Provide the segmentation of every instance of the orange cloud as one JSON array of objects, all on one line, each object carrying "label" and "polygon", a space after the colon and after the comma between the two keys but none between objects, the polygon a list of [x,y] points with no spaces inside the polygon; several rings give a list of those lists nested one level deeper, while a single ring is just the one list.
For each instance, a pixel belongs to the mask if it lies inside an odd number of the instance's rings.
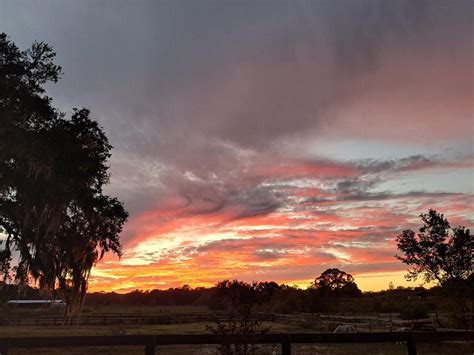
[{"label": "orange cloud", "polygon": [[[374,280],[373,289],[380,286],[383,278],[376,276],[388,273],[394,276],[393,283],[404,284],[399,277],[406,267],[394,258],[396,252],[395,237],[402,229],[418,227],[419,223],[418,215],[433,207],[448,211],[453,223],[469,226],[472,222],[473,195],[467,194],[432,193],[418,192],[399,194],[384,192],[378,193],[368,192],[358,179],[364,172],[347,164],[295,164],[282,165],[267,171],[266,177],[252,182],[263,189],[243,187],[238,199],[231,194],[224,193],[220,200],[203,197],[172,195],[163,201],[158,208],[135,215],[126,227],[125,253],[121,261],[109,256],[93,270],[90,282],[90,291],[109,290],[124,292],[128,290],[176,287],[186,284],[193,286],[211,286],[222,279],[271,280],[282,283],[306,285],[328,267],[338,267],[357,276],[361,275],[365,289],[371,289],[369,280]],[[257,168],[248,173],[254,177]],[[305,181],[298,178],[303,175],[308,177]],[[378,172],[379,166],[369,168]]]}]

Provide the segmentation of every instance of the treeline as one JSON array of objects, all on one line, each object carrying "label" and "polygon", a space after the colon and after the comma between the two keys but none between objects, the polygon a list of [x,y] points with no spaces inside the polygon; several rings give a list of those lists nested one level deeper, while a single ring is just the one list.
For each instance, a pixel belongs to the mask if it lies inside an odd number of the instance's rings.
[{"label": "treeline", "polygon": [[[312,288],[302,289],[292,286],[270,282],[257,283],[260,285],[270,285],[271,289],[267,289],[268,294],[261,295],[252,285],[237,281],[224,281],[212,288],[192,288],[188,286],[163,290],[157,289],[144,291],[136,290],[121,294],[113,292],[99,292],[89,293],[86,298],[86,307],[119,306],[127,307],[144,306],[203,306],[215,310],[227,310],[232,308],[232,300],[239,300],[234,303],[245,303],[246,298],[261,311],[282,313],[319,312],[325,313],[330,312],[343,313],[347,312],[364,313],[376,312],[380,313],[399,312],[409,303],[415,305],[417,309],[426,309],[435,307],[431,302],[441,296],[439,288],[427,289],[420,287],[400,287],[390,290],[362,293],[358,295],[335,295]],[[223,290],[221,284],[236,283],[242,288],[231,286]],[[422,307],[422,303],[428,305]]]},{"label": "treeline", "polygon": [[[166,290],[157,289],[144,291],[138,290],[122,294],[114,292],[100,292],[88,293],[84,305],[90,307],[113,306],[204,306],[214,310],[234,310],[245,306],[253,311],[257,308],[261,310],[286,313],[303,312],[324,312],[333,310],[337,305],[340,298],[360,298],[362,294],[351,275],[337,269],[328,269],[315,279],[308,289],[303,289],[273,282],[258,282],[248,283],[236,280],[231,281],[225,280],[210,288],[192,288],[187,285],[177,288],[170,288]],[[12,299],[51,298],[50,294],[24,284],[17,285],[0,283],[0,300],[6,301]]]},{"label": "treeline", "polygon": [[109,293],[89,293],[86,300],[86,306],[122,305],[127,306],[153,306],[157,305],[166,306],[171,305],[175,306],[186,305],[205,306],[217,310],[227,310],[242,307],[258,308],[262,310],[287,313],[296,312],[323,312],[332,310],[337,304],[337,300],[343,298],[359,298],[362,294],[351,275],[337,269],[333,268],[325,271],[305,290],[299,288],[273,282],[258,282],[248,283],[236,280],[231,281],[227,280],[218,283],[214,288],[192,288],[187,285],[180,288],[171,288],[167,290],[160,290],[142,291],[136,290],[125,294]]},{"label": "treeline", "polygon": [[[473,312],[474,276],[448,284],[427,289],[420,287],[395,287],[391,285],[385,291],[361,293],[351,276],[337,269],[328,269],[306,289],[273,282],[256,282],[250,283],[234,280],[225,280],[210,288],[184,286],[163,290],[157,289],[144,291],[138,290],[122,294],[114,292],[95,292],[87,294],[85,306],[90,308],[113,307],[160,306],[201,306],[217,311],[244,313],[252,312],[293,313],[307,312],[355,314],[359,313],[400,313],[402,317],[408,319],[425,317],[428,312],[455,312],[460,313]],[[11,284],[0,283],[0,303],[13,299],[48,299],[48,295],[38,289],[25,285],[19,286]]]},{"label": "treeline", "polygon": [[291,314],[307,312],[322,313],[345,314],[398,313],[402,319],[414,319],[427,318],[430,312],[446,312],[453,315],[453,325],[463,328],[468,327],[466,313],[473,313],[474,285],[474,276],[465,280],[460,280],[450,285],[436,286],[429,289],[422,287],[390,287],[386,290],[375,292],[355,292],[350,289],[342,290],[314,284],[306,289],[270,282],[247,283],[235,280],[231,281],[225,280],[210,288],[193,288],[186,286],[164,290],[141,291],[137,290],[124,294],[119,294],[112,292],[89,293],[85,301],[87,306],[93,308],[105,306],[122,306],[126,307],[141,306],[203,306],[215,311],[221,311],[244,315],[260,312]]},{"label": "treeline", "polygon": [[208,306],[204,300],[210,296],[214,292],[214,288],[192,288],[186,285],[179,288],[170,288],[165,290],[157,289],[144,291],[140,290],[135,290],[127,293],[121,294],[114,292],[99,292],[89,293],[86,298],[86,306],[91,306],[95,307],[100,306],[170,306],[201,305]]}]

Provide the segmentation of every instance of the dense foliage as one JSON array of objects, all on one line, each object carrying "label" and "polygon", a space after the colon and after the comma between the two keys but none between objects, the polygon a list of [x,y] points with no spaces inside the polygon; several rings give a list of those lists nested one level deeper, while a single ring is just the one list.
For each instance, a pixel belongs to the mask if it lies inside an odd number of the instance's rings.
[{"label": "dense foliage", "polygon": [[311,287],[316,290],[320,293],[329,296],[335,296],[333,295],[351,297],[359,296],[361,292],[354,280],[353,276],[347,273],[336,268],[331,268],[326,270],[312,283]]},{"label": "dense foliage", "polygon": [[400,260],[411,267],[408,272],[407,279],[414,280],[421,276],[427,282],[436,281],[440,284],[452,282],[455,280],[466,280],[473,272],[473,253],[474,241],[468,229],[462,226],[452,228],[446,218],[441,214],[431,209],[428,213],[420,215],[423,225],[416,234],[413,230],[405,230],[396,239],[398,249],[404,254],[395,256]]},{"label": "dense foliage", "polygon": [[0,34],[0,235],[3,239],[0,248],[0,266],[5,280],[13,279],[26,283],[34,281],[42,289],[49,289],[54,294],[58,288],[70,307],[82,304],[87,287],[87,282],[91,268],[108,251],[121,255],[119,235],[128,216],[121,202],[104,194],[102,190],[109,179],[107,162],[112,148],[104,132],[97,122],[91,119],[87,109],[74,109],[70,119],[53,107],[51,98],[45,94],[44,84],[57,81],[61,74],[61,68],[53,62],[55,54],[51,47],[44,43],[34,43],[28,50],[21,50],[4,34]]}]

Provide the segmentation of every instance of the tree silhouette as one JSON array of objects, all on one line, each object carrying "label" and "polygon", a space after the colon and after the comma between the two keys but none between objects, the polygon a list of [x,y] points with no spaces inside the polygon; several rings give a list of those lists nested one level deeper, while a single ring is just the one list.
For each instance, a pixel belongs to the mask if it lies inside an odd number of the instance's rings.
[{"label": "tree silhouette", "polygon": [[354,280],[353,276],[347,273],[336,268],[331,268],[326,270],[312,283],[311,288],[315,289],[321,294],[333,295],[340,296],[357,296],[361,294],[361,292],[358,287]]},{"label": "tree silhouette", "polygon": [[450,281],[467,279],[472,274],[473,256],[473,240],[469,230],[462,226],[451,228],[450,224],[443,214],[431,209],[428,213],[419,215],[423,224],[418,233],[411,230],[404,230],[396,239],[398,248],[404,255],[396,255],[396,258],[411,267],[405,277],[409,280],[415,280],[419,277],[422,276],[426,282],[436,281],[440,284],[444,284]]},{"label": "tree silhouette", "polygon": [[[22,51],[4,34],[0,34],[0,231],[6,238],[0,254],[0,264],[5,280],[13,275],[16,280],[25,282],[34,279],[42,289],[51,289],[53,296],[58,287],[66,299],[69,313],[83,302],[91,267],[109,251],[121,255],[119,235],[128,215],[120,201],[103,194],[102,188],[109,180],[107,161],[110,156],[111,146],[105,134],[96,121],[92,120],[87,109],[75,109],[70,119],[54,108],[43,87],[46,82],[57,82],[62,69],[53,62],[55,54],[51,47],[44,43],[34,43],[29,50]],[[19,251],[18,265],[11,266],[13,250]]]}]

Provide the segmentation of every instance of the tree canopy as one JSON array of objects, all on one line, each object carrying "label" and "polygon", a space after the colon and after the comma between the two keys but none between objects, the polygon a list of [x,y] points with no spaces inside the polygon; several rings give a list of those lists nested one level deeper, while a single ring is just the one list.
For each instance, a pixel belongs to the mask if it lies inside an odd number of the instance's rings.
[{"label": "tree canopy", "polygon": [[415,280],[419,277],[423,277],[425,282],[437,281],[440,285],[450,281],[467,279],[473,272],[473,239],[468,228],[461,226],[452,228],[450,224],[443,214],[431,209],[429,212],[420,215],[423,225],[419,228],[418,233],[408,229],[402,232],[396,239],[398,248],[404,255],[396,255],[396,258],[411,267],[405,277],[409,280]]},{"label": "tree canopy", "polygon": [[354,280],[353,276],[347,273],[336,268],[331,268],[326,270],[318,277],[314,281],[311,286],[312,288],[317,290],[321,293],[329,294],[339,296],[357,296],[361,294],[361,292]]},{"label": "tree canopy", "polygon": [[34,280],[41,288],[53,290],[60,289],[69,304],[80,303],[86,291],[89,274],[92,267],[108,251],[121,255],[119,235],[128,216],[121,201],[103,194],[103,186],[109,182],[107,161],[111,154],[111,146],[102,128],[92,119],[88,109],[74,109],[70,117],[54,108],[50,97],[45,94],[44,84],[58,81],[62,68],[54,63],[55,52],[48,44],[35,42],[28,50],[21,50],[2,32],[0,39],[0,235],[4,235],[3,246],[0,252],[0,263],[4,279],[14,278],[19,281],[28,282]]}]

